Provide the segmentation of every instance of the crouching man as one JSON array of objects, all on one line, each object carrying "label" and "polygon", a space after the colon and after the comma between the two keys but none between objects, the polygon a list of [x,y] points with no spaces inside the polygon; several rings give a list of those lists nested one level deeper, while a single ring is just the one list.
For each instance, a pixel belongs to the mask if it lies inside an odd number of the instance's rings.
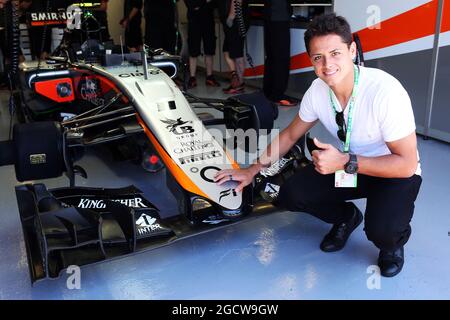
[{"label": "crouching man", "polygon": [[321,251],[330,252],[341,250],[345,245],[351,233],[363,220],[363,215],[350,199],[368,198],[364,219],[364,229],[368,238],[380,249],[378,263],[383,276],[392,277],[401,272],[404,261],[404,247],[411,234],[410,221],[413,215],[415,202],[421,183],[420,168],[415,129],[415,122],[409,96],[398,80],[382,70],[354,65],[353,60],[356,55],[356,48],[349,25],[343,17],[329,14],[316,17],[310,24],[305,34],[305,43],[311,62],[318,77],[304,95],[298,115],[252,166],[241,170],[223,170],[216,175],[216,181],[220,184],[230,179],[241,182],[236,190],[241,191],[261,169],[268,166],[284,155],[298,139],[320,121],[341,145],[340,151],[330,144],[325,144],[315,139],[315,145],[320,149],[312,152],[313,164],[297,172],[280,189],[278,203],[288,210],[307,212],[333,226],[320,245]]}]

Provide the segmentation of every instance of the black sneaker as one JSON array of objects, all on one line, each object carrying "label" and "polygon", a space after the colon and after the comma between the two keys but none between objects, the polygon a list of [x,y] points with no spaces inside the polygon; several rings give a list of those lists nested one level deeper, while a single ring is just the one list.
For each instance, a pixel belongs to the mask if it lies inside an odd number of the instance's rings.
[{"label": "black sneaker", "polygon": [[325,236],[320,245],[320,249],[325,252],[333,252],[341,250],[345,245],[350,235],[359,225],[362,222],[363,218],[361,211],[351,202],[353,214],[351,218],[347,221],[342,223],[333,225],[333,226],[329,233]]},{"label": "black sneaker", "polygon": [[208,77],[207,75],[205,82],[207,86],[218,87],[220,87],[220,83],[217,81],[213,75],[209,75]]},{"label": "black sneaker", "polygon": [[378,266],[380,267],[381,275],[385,277],[392,277],[398,274],[402,270],[404,263],[404,250],[403,246],[398,249],[394,251],[386,251],[380,250],[378,261]]}]

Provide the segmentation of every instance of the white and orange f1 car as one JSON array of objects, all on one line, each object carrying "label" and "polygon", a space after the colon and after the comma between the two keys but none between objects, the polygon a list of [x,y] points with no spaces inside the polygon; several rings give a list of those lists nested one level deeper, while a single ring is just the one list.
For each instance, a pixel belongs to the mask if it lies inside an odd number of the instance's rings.
[{"label": "white and orange f1 car", "polygon": [[[25,184],[15,187],[28,257],[32,282],[48,278],[55,278],[70,265],[84,265],[165,245],[190,236],[271,212],[280,186],[286,178],[308,162],[301,142],[277,163],[257,176],[253,186],[246,187],[242,193],[235,192],[236,182],[230,181],[218,186],[212,178],[219,170],[239,167],[206,127],[210,125],[223,124],[230,129],[272,129],[274,119],[273,106],[259,94],[242,95],[225,100],[200,99],[181,91],[173,80],[180,68],[180,58],[160,51],[132,54],[116,54],[102,51],[98,63],[87,63],[80,59],[73,61],[70,54],[54,57],[45,63],[24,63],[19,74],[20,94],[16,95],[16,107],[21,123],[14,126],[12,140],[0,142],[0,165],[14,165],[18,181],[26,181],[57,177],[66,173],[71,183],[70,187],[49,190],[42,184]],[[76,174],[87,175],[82,168],[74,164],[83,148],[105,143],[126,145],[135,144],[141,151],[150,148],[166,168],[166,183],[178,203],[178,213],[166,218],[160,216],[159,211],[143,193],[134,186],[117,189],[75,187]],[[222,112],[224,118],[200,118],[194,110],[200,104]]]}]

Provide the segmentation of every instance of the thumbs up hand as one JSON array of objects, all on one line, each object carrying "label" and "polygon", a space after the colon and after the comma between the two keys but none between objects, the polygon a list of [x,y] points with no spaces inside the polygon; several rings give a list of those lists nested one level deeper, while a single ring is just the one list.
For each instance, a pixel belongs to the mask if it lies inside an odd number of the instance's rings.
[{"label": "thumbs up hand", "polygon": [[315,168],[315,170],[324,175],[329,174],[335,173],[336,171],[344,169],[344,165],[349,161],[349,155],[341,152],[331,145],[320,142],[317,138],[314,138],[314,142],[316,146],[323,150],[314,150],[312,153],[312,158]]}]

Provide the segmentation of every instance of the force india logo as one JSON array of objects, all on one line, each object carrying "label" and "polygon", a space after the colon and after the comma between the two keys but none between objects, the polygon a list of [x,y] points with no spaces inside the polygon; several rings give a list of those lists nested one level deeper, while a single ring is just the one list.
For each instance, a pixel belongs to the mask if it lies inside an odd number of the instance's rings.
[{"label": "force india logo", "polygon": [[[93,199],[81,198],[77,208],[92,209],[105,209],[107,205],[103,199]],[[136,197],[138,198],[124,199],[108,199],[109,201],[118,202],[128,207],[133,208],[147,208],[147,206],[143,203],[143,199]]]},{"label": "force india logo", "polygon": [[175,135],[180,135],[187,134],[195,132],[195,131],[192,126],[185,126],[185,124],[189,124],[193,122],[191,121],[183,121],[181,117],[175,120],[169,119],[162,120],[162,118],[160,121],[166,124],[166,129],[168,129],[170,133],[177,134]]},{"label": "force india logo", "polygon": [[236,189],[229,189],[225,190],[221,192],[220,191],[220,195],[219,202],[220,202],[222,198],[227,197],[231,195],[234,197],[238,196],[237,195],[236,191],[234,190]]}]

